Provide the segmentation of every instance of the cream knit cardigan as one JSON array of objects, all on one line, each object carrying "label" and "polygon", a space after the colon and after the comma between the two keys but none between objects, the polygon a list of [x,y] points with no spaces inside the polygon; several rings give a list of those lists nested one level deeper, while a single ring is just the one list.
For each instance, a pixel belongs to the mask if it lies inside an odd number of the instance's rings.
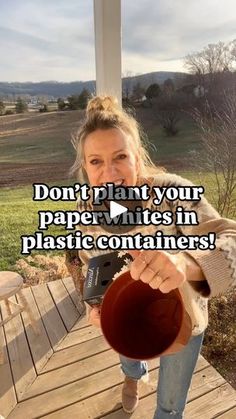
[{"label": "cream knit cardigan", "polygon": [[[173,224],[166,226],[161,225],[157,226],[153,226],[137,225],[131,232],[127,233],[133,235],[140,233],[148,235],[155,234],[157,229],[167,235],[204,235],[212,232],[216,232],[216,248],[213,250],[185,250],[200,266],[205,277],[205,280],[199,282],[187,281],[179,288],[181,294],[187,311],[191,318],[193,327],[192,330],[192,335],[197,335],[201,333],[206,329],[208,322],[208,298],[221,295],[230,287],[236,285],[236,222],[221,217],[217,212],[207,201],[204,197],[199,201],[169,201],[164,199],[162,203],[157,206],[153,204],[153,195],[149,200],[145,202],[145,207],[151,210],[166,211],[170,211],[175,212],[176,207],[181,206],[188,211],[194,210],[197,214],[199,224],[192,226],[177,226]],[[191,182],[177,175],[168,173],[162,173],[147,179],[142,183],[147,183],[151,186],[168,187],[193,186]],[[81,262],[82,272],[81,280],[83,281],[86,274],[89,259],[102,254],[111,252],[113,250],[100,250],[95,248],[92,250],[79,250],[79,258]],[[100,235],[112,235],[112,233],[107,233],[99,226],[85,226],[79,225],[78,228],[84,234],[89,234],[96,238]],[[92,205],[90,202],[78,201],[78,211],[93,210]],[[169,251],[176,254],[176,251]],[[89,309],[87,305],[87,313]]]}]

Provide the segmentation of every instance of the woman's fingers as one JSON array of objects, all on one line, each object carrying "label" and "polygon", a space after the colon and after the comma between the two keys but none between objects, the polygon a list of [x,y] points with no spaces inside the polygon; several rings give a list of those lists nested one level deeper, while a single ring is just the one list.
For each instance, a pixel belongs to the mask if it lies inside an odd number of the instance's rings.
[{"label": "woman's fingers", "polygon": [[165,256],[163,261],[163,256],[160,252],[154,251],[144,251],[139,253],[138,257],[132,262],[131,266],[131,270],[130,270],[132,278],[136,280],[141,279],[143,282],[148,283],[152,280],[154,276],[158,274],[159,276],[163,275],[163,266],[167,261]]},{"label": "woman's fingers", "polygon": [[149,286],[154,289],[160,289],[160,285],[163,283],[163,279],[159,276],[157,275],[149,282]]},{"label": "woman's fingers", "polygon": [[143,252],[139,252],[139,254],[134,260],[131,264],[131,266],[130,273],[133,279],[136,280],[140,279],[140,276],[142,273],[147,267],[147,266],[151,261],[154,256],[155,256],[153,251],[141,251]]},{"label": "woman's fingers", "polygon": [[179,259],[176,255],[172,255],[164,251],[160,251],[144,251],[140,252],[131,265],[131,270],[130,270],[132,278],[136,280],[141,280],[145,283],[149,284],[153,289],[160,289],[161,292],[165,293],[169,292],[173,289],[178,288],[185,281],[186,277],[185,273],[181,266]]},{"label": "woman's fingers", "polygon": [[149,265],[147,265],[141,274],[139,278],[140,279],[144,282],[146,283],[150,283],[156,275],[157,273],[158,272]]},{"label": "woman's fingers", "polygon": [[166,293],[170,292],[172,290],[177,288],[182,285],[185,280],[185,276],[184,273],[177,270],[177,271],[173,273],[174,274],[167,278],[161,283],[159,288],[161,292]]}]

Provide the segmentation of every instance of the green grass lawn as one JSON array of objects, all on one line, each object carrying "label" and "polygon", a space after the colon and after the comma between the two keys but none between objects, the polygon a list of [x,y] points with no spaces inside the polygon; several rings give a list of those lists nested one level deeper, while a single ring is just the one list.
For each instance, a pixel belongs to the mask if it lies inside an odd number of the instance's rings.
[{"label": "green grass lawn", "polygon": [[74,153],[70,140],[69,135],[65,138],[64,138],[56,133],[47,133],[43,136],[39,133],[35,133],[33,135],[13,137],[13,138],[0,139],[0,162],[9,163],[43,163],[72,161]]},{"label": "green grass lawn", "polygon": [[[56,113],[50,114],[21,115],[9,122],[0,134],[0,162],[9,163],[40,163],[73,161],[74,155],[74,151],[71,142],[71,134],[78,128],[82,113],[79,111],[71,111],[73,112]],[[191,120],[185,116],[179,123],[179,133],[173,137],[167,137],[160,125],[153,119],[148,124],[144,118],[142,125],[149,139],[150,143],[154,144],[156,148],[156,152],[152,152],[152,157],[159,161],[164,160],[165,162],[176,158],[187,157],[190,151],[199,149],[199,135]]]},{"label": "green grass lawn", "polygon": [[155,144],[157,150],[156,157],[161,160],[163,159],[165,160],[178,158],[187,157],[190,151],[195,150],[199,150],[200,146],[199,135],[192,122],[186,119],[179,122],[179,127],[180,131],[176,136],[170,137],[166,136],[163,130],[160,126],[154,127],[150,130],[148,135],[151,143]]},{"label": "green grass lawn", "polygon": [[0,131],[0,163],[40,163],[73,161],[74,151],[71,141],[71,135],[78,127],[81,116],[81,111],[74,111],[64,113],[26,114],[15,116],[11,116],[9,120],[4,118],[0,120],[1,124]]},{"label": "green grass lawn", "polygon": [[[0,270],[11,270],[17,259],[21,258],[21,235],[31,235],[38,231],[38,211],[42,210],[47,211],[47,210],[54,211],[62,210],[66,211],[75,209],[76,203],[74,202],[55,202],[50,200],[34,202],[32,198],[33,189],[31,185],[26,187],[12,188],[14,189],[4,188],[0,189],[0,211],[1,215],[0,234],[1,239],[0,244],[0,252],[1,256],[0,263]],[[68,234],[62,226],[49,226],[48,230],[44,234],[50,234],[54,236],[64,234]],[[33,251],[32,254],[40,253],[40,251]],[[65,182],[59,184],[65,186]]]}]

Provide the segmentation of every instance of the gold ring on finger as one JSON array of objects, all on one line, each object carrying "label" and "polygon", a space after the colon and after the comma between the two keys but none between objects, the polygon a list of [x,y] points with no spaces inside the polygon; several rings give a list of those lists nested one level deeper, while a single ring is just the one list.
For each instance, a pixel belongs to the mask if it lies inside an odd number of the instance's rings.
[{"label": "gold ring on finger", "polygon": [[154,270],[155,269],[153,269],[148,265],[146,269],[147,269],[152,272],[155,277],[157,274],[156,270],[155,272]]},{"label": "gold ring on finger", "polygon": [[151,282],[154,281],[158,281],[159,283],[160,286],[164,281],[164,280],[161,276],[160,277],[157,273],[152,280]]}]

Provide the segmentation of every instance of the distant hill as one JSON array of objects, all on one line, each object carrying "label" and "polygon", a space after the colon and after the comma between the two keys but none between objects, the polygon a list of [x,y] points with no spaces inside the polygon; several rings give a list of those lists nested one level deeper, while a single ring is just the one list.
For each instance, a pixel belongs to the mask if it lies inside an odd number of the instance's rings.
[{"label": "distant hill", "polygon": [[174,80],[179,79],[185,78],[187,75],[187,73],[179,72],[157,71],[159,72],[153,72],[139,75],[130,77],[126,77],[122,79],[123,84],[128,82],[129,80],[131,83],[132,88],[134,84],[138,82],[144,87],[147,88],[150,84],[154,83],[163,84],[165,80],[170,79]]},{"label": "distant hill", "polygon": [[0,96],[13,95],[17,97],[21,95],[40,96],[51,96],[56,98],[61,97],[66,97],[70,95],[80,93],[85,88],[92,92],[95,91],[95,82],[93,81],[82,82],[82,81],[66,83],[53,81],[48,81],[44,82],[40,82],[36,83],[32,82],[22,82],[24,83],[16,82],[0,82]]},{"label": "distant hill", "polygon": [[[73,94],[79,94],[85,88],[91,92],[95,92],[95,81],[78,81],[66,83],[54,81],[47,81],[38,83],[30,82],[0,82],[0,96],[18,96],[23,95],[36,96],[40,96],[44,95],[51,96],[56,98],[61,97],[66,97]],[[184,77],[187,73],[160,71],[134,76],[122,78],[123,85],[128,85],[129,89],[132,90],[134,84],[138,82],[145,88],[152,83],[162,84],[167,78],[175,79]]]}]

